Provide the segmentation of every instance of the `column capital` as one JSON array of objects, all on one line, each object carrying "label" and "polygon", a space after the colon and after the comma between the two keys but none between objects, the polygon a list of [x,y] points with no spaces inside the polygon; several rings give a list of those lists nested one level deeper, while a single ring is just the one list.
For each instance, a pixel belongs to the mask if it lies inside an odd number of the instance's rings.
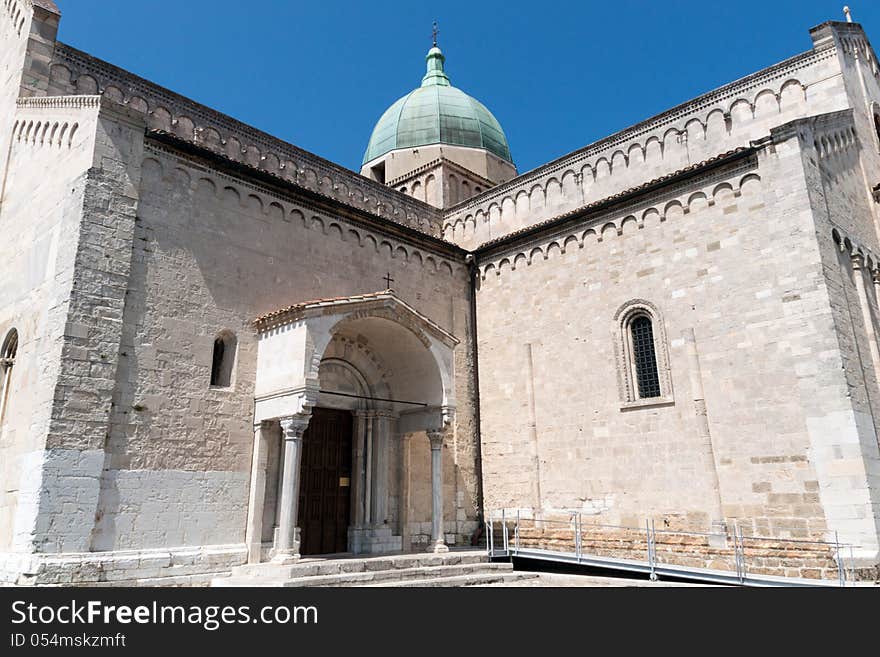
[{"label": "column capital", "polygon": [[426,434],[430,442],[431,448],[433,450],[438,450],[442,448],[443,441],[445,434],[445,430],[428,430]]},{"label": "column capital", "polygon": [[262,420],[260,421],[255,421],[253,424],[254,433],[255,432],[265,429],[270,425],[270,421],[266,420]]},{"label": "column capital", "polygon": [[864,264],[864,256],[860,253],[856,253],[851,255],[851,262],[853,270],[859,271],[863,268]]},{"label": "column capital", "polygon": [[284,439],[287,440],[296,440],[301,439],[308,426],[310,418],[310,414],[297,414],[297,415],[281,418],[280,423]]},{"label": "column capital", "polygon": [[380,409],[375,411],[374,412],[375,416],[390,419],[395,419],[399,417],[400,414],[388,409]]}]

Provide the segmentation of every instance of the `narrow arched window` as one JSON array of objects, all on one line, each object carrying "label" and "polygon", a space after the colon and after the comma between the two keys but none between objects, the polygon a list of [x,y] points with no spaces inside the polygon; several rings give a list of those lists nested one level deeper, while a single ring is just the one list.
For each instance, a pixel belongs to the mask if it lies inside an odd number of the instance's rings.
[{"label": "narrow arched window", "polygon": [[620,306],[614,316],[614,349],[621,405],[621,410],[674,404],[669,355],[663,318],[659,308],[649,301],[642,299],[633,299]]},{"label": "narrow arched window", "polygon": [[217,387],[228,387],[231,385],[234,362],[235,358],[236,342],[235,335],[227,331],[223,331],[214,339],[213,348],[211,374],[210,385]]},{"label": "narrow arched window", "polygon": [[638,397],[643,399],[661,396],[661,392],[654,339],[653,325],[651,319],[644,315],[638,315],[630,321],[630,330],[632,345],[632,358],[635,377],[637,383]]},{"label": "narrow arched window", "polygon": [[880,114],[876,113],[874,115],[874,125],[876,134],[878,139],[878,143],[880,143]]},{"label": "narrow arched window", "polygon": [[18,346],[18,334],[16,329],[12,329],[7,335],[3,343],[0,353],[0,422],[2,422],[6,414],[10,393],[12,373]]}]

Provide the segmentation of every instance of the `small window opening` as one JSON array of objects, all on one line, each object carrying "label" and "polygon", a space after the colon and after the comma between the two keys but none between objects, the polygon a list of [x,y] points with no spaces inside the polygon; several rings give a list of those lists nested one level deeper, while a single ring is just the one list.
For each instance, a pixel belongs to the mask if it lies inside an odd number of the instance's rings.
[{"label": "small window opening", "polygon": [[235,358],[236,340],[234,334],[227,332],[223,332],[216,337],[213,344],[213,349],[211,375],[210,384],[216,387],[229,387],[231,384],[233,368]]},{"label": "small window opening", "polygon": [[0,423],[5,417],[10,393],[12,372],[17,352],[18,342],[18,334],[16,329],[12,329],[7,335],[3,343],[2,350],[0,353]]},{"label": "small window opening", "polygon": [[661,396],[659,377],[655,348],[652,322],[647,316],[639,315],[631,321],[630,330],[632,339],[633,363],[638,389],[638,398],[651,398]]}]

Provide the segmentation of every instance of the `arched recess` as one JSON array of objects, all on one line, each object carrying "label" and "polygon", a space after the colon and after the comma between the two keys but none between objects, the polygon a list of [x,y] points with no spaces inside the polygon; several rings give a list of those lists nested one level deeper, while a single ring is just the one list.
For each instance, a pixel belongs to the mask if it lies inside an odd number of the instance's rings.
[{"label": "arched recess", "polygon": [[18,349],[19,338],[17,329],[12,328],[7,334],[0,348],[0,426],[5,418],[9,399],[13,369]]},{"label": "arched recess", "polygon": [[237,338],[232,331],[224,329],[216,335],[213,344],[210,386],[220,388],[226,388],[232,386],[234,377],[234,370],[237,348]]}]

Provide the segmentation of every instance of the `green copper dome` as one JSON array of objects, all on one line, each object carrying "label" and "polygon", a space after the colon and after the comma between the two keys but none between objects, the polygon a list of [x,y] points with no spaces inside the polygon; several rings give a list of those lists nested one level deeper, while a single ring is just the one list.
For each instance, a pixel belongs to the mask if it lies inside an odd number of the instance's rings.
[{"label": "green copper dome", "polygon": [[420,87],[398,100],[381,116],[372,134],[362,162],[366,163],[395,149],[434,144],[445,144],[485,149],[512,164],[509,147],[501,126],[489,110],[478,101],[451,85],[449,79],[444,70],[444,57],[440,49],[434,45],[427,54],[427,71]]}]

